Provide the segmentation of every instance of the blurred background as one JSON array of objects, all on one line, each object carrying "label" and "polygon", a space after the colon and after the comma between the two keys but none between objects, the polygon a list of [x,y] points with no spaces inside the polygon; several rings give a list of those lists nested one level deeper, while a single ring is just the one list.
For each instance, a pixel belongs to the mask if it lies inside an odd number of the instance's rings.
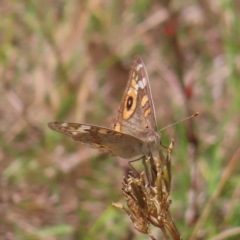
[{"label": "blurred background", "polygon": [[[127,161],[101,153],[75,142],[63,135],[54,132],[47,127],[48,121],[65,121],[89,123],[108,127],[116,114],[128,77],[129,68],[134,55],[140,55],[144,62],[148,71],[156,112],[159,130],[198,111],[200,115],[192,120],[181,123],[162,131],[162,144],[168,146],[172,137],[176,141],[172,156],[172,193],[170,197],[173,202],[170,209],[176,225],[183,239],[196,239],[196,231],[198,239],[240,239],[240,209],[239,205],[240,193],[240,152],[239,148],[240,136],[239,126],[240,118],[240,1],[190,1],[150,1],[146,0],[130,1],[104,0],[92,1],[43,0],[39,1],[10,1],[2,0],[0,4],[0,95],[0,182],[1,186],[0,203],[0,240],[33,239],[53,240],[58,239],[149,239],[147,235],[142,235],[135,231],[131,222],[124,212],[112,206],[112,202],[123,202],[121,187],[122,176],[126,174]],[[160,236],[160,229],[152,229],[154,237]]]}]

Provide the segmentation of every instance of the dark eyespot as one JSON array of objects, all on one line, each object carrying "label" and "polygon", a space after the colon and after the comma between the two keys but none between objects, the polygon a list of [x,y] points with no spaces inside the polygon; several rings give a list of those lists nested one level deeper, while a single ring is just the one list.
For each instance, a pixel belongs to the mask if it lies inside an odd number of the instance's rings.
[{"label": "dark eyespot", "polygon": [[131,95],[129,98],[128,96],[127,103],[127,110],[129,111],[131,109],[133,102],[133,98]]}]

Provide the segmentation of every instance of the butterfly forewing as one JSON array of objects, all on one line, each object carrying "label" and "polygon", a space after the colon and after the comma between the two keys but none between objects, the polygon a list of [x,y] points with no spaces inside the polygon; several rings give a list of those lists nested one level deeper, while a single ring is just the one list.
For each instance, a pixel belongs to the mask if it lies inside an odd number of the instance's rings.
[{"label": "butterfly forewing", "polygon": [[155,132],[157,130],[154,107],[147,72],[143,62],[140,57],[136,56],[133,61],[130,71],[129,77],[126,88],[124,93],[123,98],[119,107],[119,111],[118,115],[114,120],[110,128],[129,134],[134,135],[140,138],[144,141],[146,140],[145,137],[147,132],[151,130]]}]

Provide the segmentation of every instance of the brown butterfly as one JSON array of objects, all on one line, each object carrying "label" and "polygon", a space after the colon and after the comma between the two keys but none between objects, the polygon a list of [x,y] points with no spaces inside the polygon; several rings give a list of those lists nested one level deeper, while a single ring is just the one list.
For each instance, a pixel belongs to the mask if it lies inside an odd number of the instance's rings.
[{"label": "brown butterfly", "polygon": [[88,124],[64,122],[51,122],[47,124],[52,130],[60,132],[70,137],[74,140],[88,145],[91,147],[99,149],[105,152],[109,152],[112,155],[119,156],[123,158],[131,158],[140,155],[149,156],[154,151],[159,150],[161,135],[157,131],[155,112],[147,72],[143,62],[140,57],[136,56],[132,63],[128,81],[122,100],[120,104],[117,117],[113,121],[110,128],[101,127]]}]

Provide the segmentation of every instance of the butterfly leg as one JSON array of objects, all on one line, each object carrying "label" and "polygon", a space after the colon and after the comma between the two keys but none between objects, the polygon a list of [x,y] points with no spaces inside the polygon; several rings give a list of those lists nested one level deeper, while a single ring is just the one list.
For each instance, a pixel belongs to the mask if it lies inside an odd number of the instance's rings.
[{"label": "butterfly leg", "polygon": [[133,171],[135,172],[133,173],[136,173],[139,178],[140,176],[140,175],[137,171],[133,166],[132,163],[135,162],[142,160],[146,157],[144,156],[140,156],[142,157],[129,161],[128,163]]},{"label": "butterfly leg", "polygon": [[[133,170],[136,175],[137,173],[137,175],[139,179],[140,175],[137,171],[133,166],[132,163],[137,161],[142,160],[142,163],[144,167],[144,171],[149,185],[153,185],[156,178],[154,169],[155,168],[151,167],[155,165],[152,163],[153,159],[152,161],[152,156],[150,155],[146,156],[143,156],[137,159],[129,161],[128,163]],[[147,165],[148,160],[150,162],[151,168],[151,175],[149,169]]]},{"label": "butterfly leg", "polygon": [[[167,147],[163,145],[161,141],[160,140],[160,145],[164,148],[169,150],[170,147]],[[174,139],[171,139],[171,145],[169,146],[173,146],[174,144]]]},{"label": "butterfly leg", "polygon": [[160,140],[160,144],[163,148],[168,149],[168,147],[164,146]]}]

